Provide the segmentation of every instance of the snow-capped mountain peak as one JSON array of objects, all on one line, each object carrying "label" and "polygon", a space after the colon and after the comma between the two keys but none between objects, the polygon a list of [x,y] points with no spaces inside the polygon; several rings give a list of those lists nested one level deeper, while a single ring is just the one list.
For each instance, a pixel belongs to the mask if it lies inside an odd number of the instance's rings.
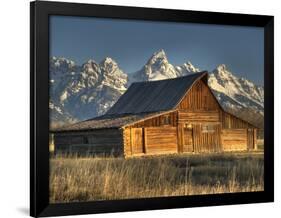
[{"label": "snow-capped mountain peak", "polygon": [[209,75],[208,83],[218,99],[221,103],[223,107],[238,110],[242,108],[251,108],[256,111],[260,111],[263,115],[263,100],[264,98],[263,87],[257,86],[252,82],[243,78],[238,78],[228,69],[226,65],[222,64],[215,69]]},{"label": "snow-capped mountain peak", "polygon": [[122,95],[125,90],[126,90],[126,85],[128,80],[128,76],[120,69],[116,61],[109,57],[106,57],[100,64],[100,68],[102,72],[103,76],[103,79],[102,84],[107,86],[110,87],[114,87],[114,89],[118,90]]},{"label": "snow-capped mountain peak", "polygon": [[89,74],[95,74],[96,79],[98,76],[97,74],[101,73],[100,72],[98,63],[95,60],[91,59],[89,60],[85,63],[82,66],[82,72]]},{"label": "snow-capped mountain peak", "polygon": [[57,57],[53,56],[50,61],[55,65],[53,66],[59,67],[63,67],[61,66],[68,67],[73,67],[75,66],[75,62],[71,60],[67,59],[63,57]]},{"label": "snow-capped mountain peak", "polygon": [[[51,67],[50,93],[51,103],[49,106],[51,114],[51,122],[55,122],[59,117],[60,121],[64,120],[65,122],[69,121],[69,114],[78,120],[82,120],[94,117],[105,113],[117,100],[124,92],[126,89],[127,80],[127,75],[119,68],[117,63],[112,58],[106,58],[99,63],[92,59],[89,60],[80,66],[75,66],[62,64],[58,65],[54,65],[53,62],[57,63],[57,59],[51,57],[50,62]],[[73,63],[66,60],[62,63]],[[66,72],[63,74],[59,72]],[[60,76],[56,76],[59,73]]]},{"label": "snow-capped mountain peak", "polygon": [[178,71],[180,76],[189,75],[187,74],[193,73],[200,72],[199,68],[197,68],[189,61],[187,61],[187,62],[180,66],[176,66],[177,71]]},{"label": "snow-capped mountain peak", "polygon": [[217,74],[222,78],[228,79],[237,78],[230,72],[225,64],[221,64],[220,65],[219,64],[213,72],[213,73]]},{"label": "snow-capped mountain peak", "polygon": [[227,71],[227,68],[225,64],[221,64],[219,65],[218,65],[216,69],[220,72]]},{"label": "snow-capped mountain peak", "polygon": [[109,57],[106,57],[105,59],[101,61],[99,65],[101,69],[105,72],[109,73],[113,73],[117,70],[119,70],[119,67],[116,61]]},{"label": "snow-capped mountain peak", "polygon": [[[187,75],[191,73],[200,72],[199,68],[195,67],[189,60],[178,66],[173,66],[169,61],[165,51],[162,49],[153,54],[146,63],[140,70],[133,73],[127,74],[120,68],[115,60],[108,56],[99,63],[91,59],[80,66],[76,65],[74,61],[64,58],[50,57],[50,105],[51,123],[58,121],[64,123],[91,118],[105,113],[118,99],[126,90],[132,82],[159,80],[173,78]],[[254,121],[258,119],[263,122],[264,89],[245,78],[240,78],[234,75],[231,71],[225,64],[218,65],[209,75],[208,83],[212,91],[225,110],[233,112],[240,116],[243,111],[245,120],[251,116]]]},{"label": "snow-capped mountain peak", "polygon": [[162,68],[165,69],[169,64],[167,57],[163,49],[162,49],[158,51],[153,54],[147,62],[146,65],[148,67],[154,68],[153,69],[158,71],[159,70]]},{"label": "snow-capped mountain peak", "polygon": [[153,54],[148,60],[144,67],[140,70],[134,73],[130,74],[130,79],[129,77],[130,84],[131,82],[140,81],[144,81],[161,80],[170,78],[174,78],[179,76],[178,72],[173,65],[169,63],[168,59],[164,50],[162,49]]},{"label": "snow-capped mountain peak", "polygon": [[165,51],[162,49],[154,53],[153,54],[149,60],[148,60],[147,64],[154,64],[158,62],[167,61],[167,57]]},{"label": "snow-capped mountain peak", "polygon": [[117,62],[113,59],[109,57],[107,57],[103,59],[100,63],[100,65],[105,67],[108,66],[118,66]]},{"label": "snow-capped mountain peak", "polygon": [[68,74],[74,71],[76,71],[76,67],[77,67],[74,61],[62,57],[56,58],[58,57],[51,57],[49,62],[50,64],[50,74],[52,79],[55,79],[53,78],[64,76],[64,74]]}]

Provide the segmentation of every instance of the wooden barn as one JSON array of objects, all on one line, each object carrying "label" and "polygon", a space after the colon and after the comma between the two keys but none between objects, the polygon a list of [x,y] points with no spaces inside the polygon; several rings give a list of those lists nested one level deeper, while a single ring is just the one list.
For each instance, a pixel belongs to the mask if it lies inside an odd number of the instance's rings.
[{"label": "wooden barn", "polygon": [[158,81],[142,82],[133,83],[114,105],[105,115],[57,129],[54,133],[55,152],[71,152],[101,154],[109,154],[118,155],[126,157],[147,155],[198,152],[246,151],[256,149],[257,128],[249,123],[223,110],[207,84],[208,72],[200,72],[183,77],[172,79]]}]

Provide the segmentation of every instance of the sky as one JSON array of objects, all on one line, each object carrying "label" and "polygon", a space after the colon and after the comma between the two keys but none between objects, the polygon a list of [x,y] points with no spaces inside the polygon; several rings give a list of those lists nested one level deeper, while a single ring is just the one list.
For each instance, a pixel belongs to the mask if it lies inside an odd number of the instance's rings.
[{"label": "sky", "polygon": [[167,56],[170,63],[174,65],[181,65],[189,60],[194,66],[204,70],[212,71],[220,64],[225,64],[229,70],[237,76],[246,78],[254,82],[259,85],[263,85],[264,59],[264,48],[263,44],[264,38],[264,32],[263,28],[257,27],[250,27],[217,25],[185,23],[133,20],[85,17],[50,16],[50,56],[62,57],[69,58],[79,65],[90,59],[100,62],[106,57],[110,57],[114,59],[122,70],[127,73],[131,73],[141,69],[154,52],[163,49]]}]

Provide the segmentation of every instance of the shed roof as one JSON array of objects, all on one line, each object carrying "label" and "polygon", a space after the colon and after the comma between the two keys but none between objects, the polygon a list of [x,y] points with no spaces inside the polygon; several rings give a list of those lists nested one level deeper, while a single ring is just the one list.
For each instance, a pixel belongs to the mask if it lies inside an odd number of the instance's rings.
[{"label": "shed roof", "polygon": [[58,128],[55,129],[54,132],[58,132],[75,131],[100,129],[115,128],[119,128],[135,122],[144,119],[165,113],[168,113],[166,112],[155,112],[153,113],[129,114],[117,115],[105,115],[91,119],[83,121],[73,124],[65,126]]},{"label": "shed roof", "polygon": [[190,89],[194,82],[206,75],[207,75],[207,72],[200,72],[181,77],[170,79],[156,81],[142,82],[133,83],[106,114],[108,115],[125,114],[132,114],[147,113],[159,111],[165,111],[173,109],[180,101],[188,90]]}]

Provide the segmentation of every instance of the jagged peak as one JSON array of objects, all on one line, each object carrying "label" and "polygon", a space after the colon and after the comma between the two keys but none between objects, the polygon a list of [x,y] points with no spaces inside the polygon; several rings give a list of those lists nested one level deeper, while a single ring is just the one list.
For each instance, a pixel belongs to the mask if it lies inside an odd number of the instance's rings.
[{"label": "jagged peak", "polygon": [[153,56],[160,58],[163,57],[161,58],[166,58],[166,54],[164,50],[165,49],[161,49],[158,51],[154,52]]},{"label": "jagged peak", "polygon": [[190,62],[192,61],[187,60],[185,63],[186,65],[190,65],[192,66],[194,65]]},{"label": "jagged peak", "polygon": [[167,57],[165,51],[162,49],[161,49],[158,51],[153,53],[153,54],[148,61],[147,64],[151,64],[163,62],[167,62]]},{"label": "jagged peak", "polygon": [[99,65],[94,59],[90,59],[82,65],[83,67],[83,69],[91,68],[95,67],[93,68],[98,68],[99,66]]},{"label": "jagged peak", "polygon": [[215,68],[219,71],[227,71],[227,68],[225,64],[221,64],[219,65]]},{"label": "jagged peak", "polygon": [[113,59],[109,57],[105,57],[100,63],[101,66],[114,65],[118,66],[116,65],[118,65],[116,61]]},{"label": "jagged peak", "polygon": [[193,72],[199,72],[200,71],[198,67],[197,69],[191,62],[192,61],[186,61],[184,64],[185,67],[189,70]]},{"label": "jagged peak", "polygon": [[190,73],[193,73],[200,72],[200,69],[195,67],[191,62],[192,61],[186,61],[186,62],[179,66],[177,66],[174,68],[178,71],[179,75],[186,75]]},{"label": "jagged peak", "polygon": [[99,66],[97,62],[95,60],[91,59],[90,59],[82,65],[83,70],[87,73],[95,73],[93,72],[99,73],[100,69],[99,71]]},{"label": "jagged peak", "polygon": [[236,78],[236,76],[235,76],[229,71],[228,67],[224,64],[222,64],[218,65],[214,70],[213,73],[221,77],[230,78]]},{"label": "jagged peak", "polygon": [[58,67],[62,64],[63,64],[67,65],[71,67],[75,66],[75,62],[72,60],[68,59],[64,57],[59,57],[54,56],[50,57],[50,62],[54,64],[57,68]]},{"label": "jagged peak", "polygon": [[88,64],[97,64],[97,63],[94,59],[90,59],[83,65]]}]

